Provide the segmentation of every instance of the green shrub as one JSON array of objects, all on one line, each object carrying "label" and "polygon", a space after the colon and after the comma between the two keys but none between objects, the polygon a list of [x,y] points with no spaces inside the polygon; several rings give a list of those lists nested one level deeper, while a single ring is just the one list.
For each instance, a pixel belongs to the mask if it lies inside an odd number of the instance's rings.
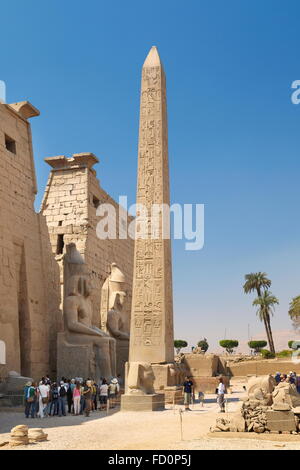
[{"label": "green shrub", "polygon": [[188,345],[187,341],[183,340],[174,340],[174,346],[176,350],[177,354],[179,354],[180,350],[183,348],[187,347]]},{"label": "green shrub", "polygon": [[253,340],[248,342],[248,346],[252,349],[257,353],[267,345],[267,341],[263,340]]},{"label": "green shrub", "polygon": [[277,353],[276,352],[276,357],[283,358],[287,357],[291,357],[293,352],[290,350],[283,350],[281,351]]},{"label": "green shrub", "polygon": [[205,337],[204,339],[198,342],[197,344],[200,349],[205,352],[208,350],[209,346],[208,342],[207,341]]},{"label": "green shrub", "polygon": [[290,340],[289,342],[288,340],[288,346],[291,350],[292,348],[292,346],[294,342],[294,340]]},{"label": "green shrub", "polygon": [[266,359],[270,359],[275,358],[275,355],[270,351],[266,349],[262,349],[260,352],[263,358]]},{"label": "green shrub", "polygon": [[225,349],[230,354],[232,354],[235,347],[236,348],[239,344],[240,343],[236,340],[220,340],[219,343],[219,345]]}]

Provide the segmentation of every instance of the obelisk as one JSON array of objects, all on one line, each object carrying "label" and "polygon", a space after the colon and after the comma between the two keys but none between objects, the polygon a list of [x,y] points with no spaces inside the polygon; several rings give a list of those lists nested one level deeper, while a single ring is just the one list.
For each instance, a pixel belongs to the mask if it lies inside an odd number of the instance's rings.
[{"label": "obelisk", "polygon": [[[170,237],[163,236],[163,228],[170,223],[164,208],[151,218],[153,205],[161,205],[165,208],[170,207],[169,184],[167,109],[166,100],[166,80],[164,70],[156,47],[153,45],[142,67],[138,160],[137,204],[143,204],[147,211],[144,221],[146,225],[146,237],[140,239],[143,213],[137,209],[137,216],[135,246],[131,321],[129,362],[142,361],[154,364],[174,362],[174,353],[171,250]],[[153,231],[153,221],[157,229]]]}]

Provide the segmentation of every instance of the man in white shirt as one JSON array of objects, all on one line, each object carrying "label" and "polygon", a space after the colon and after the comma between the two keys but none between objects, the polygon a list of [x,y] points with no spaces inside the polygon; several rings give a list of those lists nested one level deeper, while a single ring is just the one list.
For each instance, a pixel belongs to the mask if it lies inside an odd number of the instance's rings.
[{"label": "man in white shirt", "polygon": [[225,412],[225,397],[224,399],[225,391],[225,386],[222,378],[219,379],[218,392],[217,401],[220,407],[220,412]]},{"label": "man in white shirt", "polygon": [[41,381],[38,388],[39,402],[39,415],[42,419],[46,414],[47,416],[47,412],[49,397],[49,386],[44,383],[44,381]]}]

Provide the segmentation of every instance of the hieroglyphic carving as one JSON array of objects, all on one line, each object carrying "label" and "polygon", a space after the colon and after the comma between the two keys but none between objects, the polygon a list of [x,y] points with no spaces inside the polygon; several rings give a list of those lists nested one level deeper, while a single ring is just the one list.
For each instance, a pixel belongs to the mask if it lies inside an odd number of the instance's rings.
[{"label": "hieroglyphic carving", "polygon": [[144,204],[148,211],[148,215],[139,218],[137,225],[137,233],[141,237],[143,223],[148,239],[138,238],[135,243],[135,259],[133,283],[133,293],[130,356],[130,361],[142,360],[156,362],[173,361],[173,321],[171,259],[170,240],[162,240],[162,211],[156,215],[157,225],[153,238],[152,229],[151,211],[153,204],[170,204],[169,193],[168,149],[167,132],[166,85],[164,72],[156,48],[152,48],[144,64],[142,72],[140,114],[138,166],[137,204]]}]

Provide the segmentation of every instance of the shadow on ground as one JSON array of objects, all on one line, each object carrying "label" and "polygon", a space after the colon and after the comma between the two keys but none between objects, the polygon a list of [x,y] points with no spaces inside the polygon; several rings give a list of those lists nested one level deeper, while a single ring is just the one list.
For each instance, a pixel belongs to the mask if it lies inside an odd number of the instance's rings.
[{"label": "shadow on ground", "polygon": [[41,418],[25,418],[24,412],[6,411],[0,411],[0,433],[9,433],[12,428],[20,424],[26,424],[30,428],[38,428],[47,429],[52,427],[69,426],[74,426],[84,424],[90,421],[102,419],[115,414],[119,412],[121,408],[117,407],[109,410],[109,414],[107,415],[106,411],[97,411],[91,412],[89,417],[85,417],[85,415],[74,416],[70,414],[60,417],[57,416]]}]

